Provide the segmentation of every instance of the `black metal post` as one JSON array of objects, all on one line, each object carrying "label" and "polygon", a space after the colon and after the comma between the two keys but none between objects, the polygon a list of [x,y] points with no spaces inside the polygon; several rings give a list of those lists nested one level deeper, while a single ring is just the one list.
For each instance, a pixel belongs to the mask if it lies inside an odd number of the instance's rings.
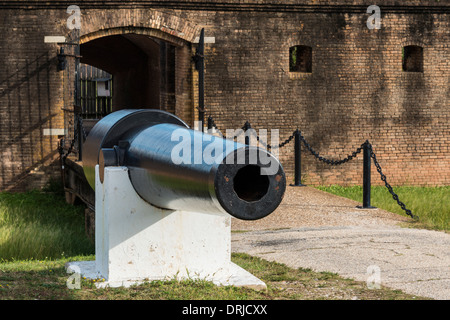
[{"label": "black metal post", "polygon": [[301,132],[297,129],[294,134],[294,145],[295,165],[294,169],[295,171],[294,180],[294,184],[292,185],[291,183],[291,186],[302,186],[306,186],[305,185],[301,183],[301,136]]},{"label": "black metal post", "polygon": [[248,133],[247,135],[247,131],[252,128],[251,127],[250,123],[247,120],[244,126],[245,142],[246,145],[250,145],[250,137]]},{"label": "black metal post", "polygon": [[371,206],[371,150],[369,141],[366,141],[363,148],[363,202],[362,209],[371,209],[376,208]]},{"label": "black metal post", "polygon": [[80,56],[79,33],[79,29],[74,29],[74,39],[73,39],[76,44],[74,48],[75,64],[75,83],[74,90],[75,88],[74,97],[74,106],[76,126],[76,130],[78,131],[78,160],[82,162],[82,146],[83,142],[82,129],[82,123],[80,120],[81,115],[80,96]]},{"label": "black metal post", "polygon": [[198,71],[199,101],[198,112],[199,110],[199,120],[202,133],[204,130],[204,116],[205,112],[204,105],[204,29],[202,28],[199,40],[199,43],[196,52],[196,68]]},{"label": "black metal post", "polygon": [[208,133],[212,133],[213,125],[213,120],[212,116],[209,116],[208,118],[207,125]]}]

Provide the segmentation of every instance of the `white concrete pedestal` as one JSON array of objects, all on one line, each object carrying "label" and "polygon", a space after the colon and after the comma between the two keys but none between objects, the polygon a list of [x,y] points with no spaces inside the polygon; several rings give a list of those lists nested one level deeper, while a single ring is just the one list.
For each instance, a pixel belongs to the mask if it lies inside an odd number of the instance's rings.
[{"label": "white concrete pedestal", "polygon": [[96,206],[95,221],[96,261],[70,262],[66,267],[78,266],[83,277],[94,279],[105,279],[104,283],[99,281],[98,286],[127,286],[146,281],[176,279],[204,279],[219,285],[245,286],[260,290],[266,289],[265,283],[248,272],[231,262],[231,219],[229,215],[165,210],[154,207],[139,197],[130,183],[127,167],[105,167],[104,184],[100,182],[97,165],[96,170]]}]

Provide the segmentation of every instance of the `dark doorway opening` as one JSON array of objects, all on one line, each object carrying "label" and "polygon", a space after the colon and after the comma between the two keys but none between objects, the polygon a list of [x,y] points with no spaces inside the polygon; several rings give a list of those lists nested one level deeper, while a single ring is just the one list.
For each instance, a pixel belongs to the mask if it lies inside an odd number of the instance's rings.
[{"label": "dark doorway opening", "polygon": [[175,46],[167,42],[144,35],[128,33],[119,35],[107,36],[84,43],[80,46],[81,58],[82,63],[93,66],[110,74],[113,80],[109,89],[112,93],[112,104],[110,110],[112,112],[122,109],[146,108],[161,109],[171,112],[175,109]]}]

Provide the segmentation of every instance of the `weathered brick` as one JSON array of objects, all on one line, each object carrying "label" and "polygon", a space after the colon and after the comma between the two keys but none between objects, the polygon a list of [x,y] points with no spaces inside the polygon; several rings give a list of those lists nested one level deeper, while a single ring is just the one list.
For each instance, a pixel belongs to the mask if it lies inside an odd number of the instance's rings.
[{"label": "weathered brick", "polygon": [[[434,1],[414,0],[404,6],[393,0],[377,1],[382,11],[381,30],[369,30],[365,24],[369,14],[365,10],[373,1],[334,0],[302,1],[258,1],[218,0],[207,2],[169,2],[153,1],[92,2],[78,1],[82,14],[82,43],[117,34],[134,33],[176,43],[174,97],[162,95],[162,108],[178,115],[191,125],[197,119],[198,77],[191,59],[196,47],[194,41],[203,26],[207,37],[215,37],[215,43],[206,45],[205,106],[221,130],[240,128],[247,119],[255,129],[279,129],[281,142],[288,138],[297,127],[321,156],[334,159],[343,158],[369,139],[391,184],[441,185],[450,184],[449,136],[450,132],[448,89],[450,67],[449,34],[449,4]],[[73,121],[72,113],[61,110],[73,107],[73,65],[69,64],[66,72],[56,72],[57,44],[44,44],[44,35],[70,35],[66,25],[66,8],[74,3],[67,1],[8,1],[1,10],[0,83],[1,151],[0,190],[18,190],[42,185],[50,175],[58,176],[57,136],[44,136],[44,128],[64,128],[71,132]],[[360,184],[362,180],[362,156],[340,167],[332,167],[319,162],[303,149],[302,172],[307,184]],[[312,73],[289,73],[289,48],[295,45],[312,46]],[[423,72],[402,72],[402,48],[409,45],[423,46]],[[290,179],[293,179],[293,142],[280,149],[280,158]],[[381,183],[373,167],[373,184]]]}]

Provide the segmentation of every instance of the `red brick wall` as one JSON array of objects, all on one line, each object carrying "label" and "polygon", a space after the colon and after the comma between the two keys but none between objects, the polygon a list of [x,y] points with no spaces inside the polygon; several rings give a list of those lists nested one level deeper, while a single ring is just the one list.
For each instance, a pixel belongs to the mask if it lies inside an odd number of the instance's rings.
[{"label": "red brick wall", "polygon": [[21,190],[27,188],[39,187],[53,174],[58,174],[57,167],[51,166],[57,158],[57,135],[44,135],[45,129],[57,129],[64,128],[62,86],[63,82],[62,73],[56,72],[56,45],[44,44],[44,35],[54,35],[52,31],[59,28],[54,15],[48,13],[44,19],[35,11],[24,12],[17,10],[0,10],[1,21],[0,30],[2,35],[0,49],[0,190]]},{"label": "red brick wall", "polygon": [[[450,160],[448,142],[450,132],[449,109],[449,23],[448,14],[405,14],[387,13],[382,16],[381,30],[370,30],[365,26],[369,14],[310,14],[234,13],[215,15],[204,13],[200,19],[213,19],[207,26],[207,36],[215,36],[216,43],[207,47],[206,104],[220,128],[240,128],[246,119],[256,128],[279,128],[282,142],[298,127],[309,142],[322,156],[333,159],[343,158],[357,148],[367,139],[371,142],[378,159],[391,183],[417,185],[444,185],[450,183]],[[342,166],[334,167],[320,163],[304,150],[302,171],[306,184],[362,184],[362,156]],[[294,74],[289,72],[288,48],[294,45],[307,45],[313,48],[313,70],[311,74]],[[424,47],[424,73],[402,72],[402,48],[410,43]],[[281,150],[281,160],[292,179],[293,173],[293,142]],[[374,176],[373,183],[382,183],[378,176]],[[215,28],[212,21],[221,27]]]},{"label": "red brick wall", "polygon": [[[215,37],[215,43],[206,45],[206,98],[207,115],[211,114],[220,128],[240,128],[247,119],[253,128],[279,129],[282,142],[298,127],[312,146],[324,157],[335,159],[344,157],[369,139],[391,184],[441,185],[450,184],[449,127],[449,78],[450,70],[449,29],[449,6],[435,1],[410,1],[407,6],[417,5],[432,6],[436,9],[398,6],[398,1],[379,1],[382,15],[381,30],[369,30],[365,24],[369,15],[364,9],[373,1],[309,1],[295,6],[296,1],[267,1],[219,1],[216,10],[212,2],[187,1],[183,4],[132,1],[113,2],[107,7],[102,3],[85,5],[78,0],[82,13],[82,33],[85,41],[116,32],[136,31],[165,40],[179,39],[176,55],[176,97],[175,112],[191,124],[196,115],[196,75],[190,59],[196,47],[192,42],[203,26],[207,37]],[[40,186],[52,174],[58,176],[57,163],[57,136],[44,136],[44,128],[66,128],[62,108],[71,106],[70,96],[65,98],[63,88],[73,81],[72,75],[55,71],[57,45],[43,43],[45,35],[68,35],[66,7],[74,3],[61,1],[37,4],[31,1],[9,1],[0,11],[2,36],[0,48],[0,139],[1,146],[0,190],[19,189]],[[360,184],[362,179],[362,154],[355,160],[338,167],[321,164],[304,150],[302,174],[307,184]],[[312,46],[312,74],[289,73],[289,47],[294,45]],[[406,73],[402,71],[402,47],[408,45],[422,45],[424,57],[423,73]],[[281,160],[291,181],[293,177],[293,141],[281,150]],[[373,183],[381,182],[374,171]]]}]

